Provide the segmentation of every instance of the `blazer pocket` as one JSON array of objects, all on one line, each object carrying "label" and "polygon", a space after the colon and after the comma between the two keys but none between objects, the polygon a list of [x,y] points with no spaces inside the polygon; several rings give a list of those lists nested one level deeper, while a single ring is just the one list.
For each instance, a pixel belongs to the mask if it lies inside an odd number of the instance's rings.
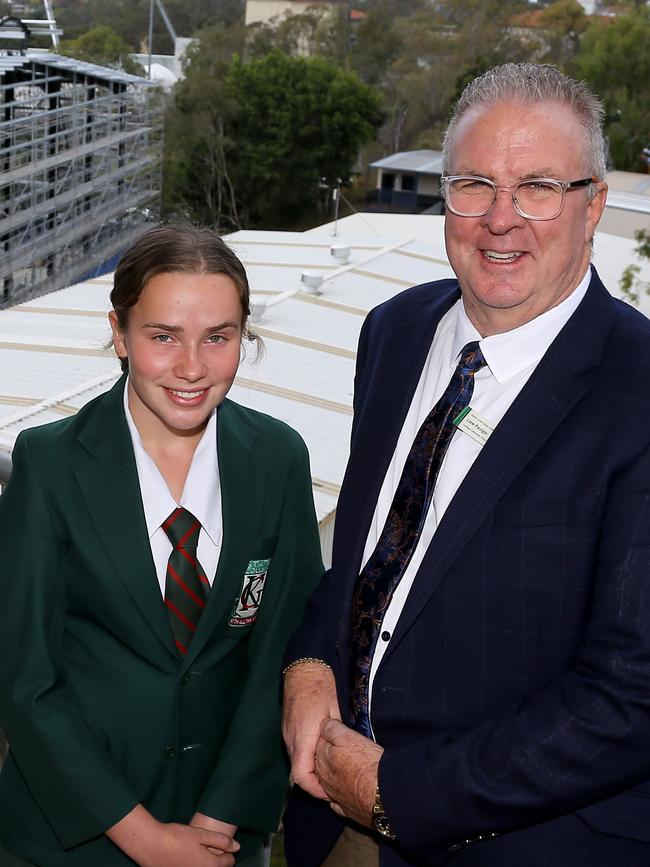
[{"label": "blazer pocket", "polygon": [[590,520],[595,516],[602,507],[603,499],[603,492],[599,491],[587,496],[571,500],[540,501],[513,501],[503,500],[496,505],[492,514],[492,522],[493,526],[512,527],[558,526],[578,523]]},{"label": "blazer pocket", "polygon": [[235,600],[227,621],[229,628],[238,632],[243,629],[247,631],[255,622],[260,607],[262,603],[268,573],[277,543],[278,535],[267,537],[258,537],[248,552],[250,557],[245,567],[241,581],[239,593]]},{"label": "blazer pocket", "polygon": [[574,813],[592,829],[599,832],[650,843],[650,781],[639,786],[584,808],[578,810]]}]

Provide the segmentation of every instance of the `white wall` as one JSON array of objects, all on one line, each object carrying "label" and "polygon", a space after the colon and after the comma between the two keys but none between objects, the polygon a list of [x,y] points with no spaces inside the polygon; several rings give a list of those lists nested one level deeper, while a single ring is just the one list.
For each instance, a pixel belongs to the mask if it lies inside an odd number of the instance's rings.
[{"label": "white wall", "polygon": [[[315,5],[314,0],[311,2],[302,2],[302,0],[247,0],[246,4],[245,23],[247,25],[259,22],[267,22],[277,16],[282,16],[287,13],[290,14],[301,14],[305,12],[308,7]],[[335,5],[332,3],[318,3],[317,5]]]}]

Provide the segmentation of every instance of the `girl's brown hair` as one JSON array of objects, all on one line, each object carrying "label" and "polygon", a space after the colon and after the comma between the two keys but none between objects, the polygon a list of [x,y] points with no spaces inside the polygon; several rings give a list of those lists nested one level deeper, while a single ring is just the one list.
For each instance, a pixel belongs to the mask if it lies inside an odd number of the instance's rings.
[{"label": "girl's brown hair", "polygon": [[[219,274],[229,277],[238,289],[242,309],[241,328],[242,339],[253,341],[258,339],[247,324],[250,313],[250,290],[244,266],[235,254],[213,230],[179,223],[161,226],[150,230],[138,239],[121,257],[114,275],[114,284],[110,297],[121,330],[126,328],[130,308],[135,305],[148,282],[158,274],[173,272]],[[123,371],[128,370],[128,358],[119,358]]]}]

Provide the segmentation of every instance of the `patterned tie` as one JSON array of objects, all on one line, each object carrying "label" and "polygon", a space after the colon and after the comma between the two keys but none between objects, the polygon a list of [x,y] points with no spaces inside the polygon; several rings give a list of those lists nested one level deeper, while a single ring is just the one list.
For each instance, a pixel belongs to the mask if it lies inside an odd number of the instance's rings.
[{"label": "patterned tie", "polygon": [[422,530],[440,468],[455,430],[454,420],[469,404],[473,391],[475,373],[486,364],[478,343],[472,342],[463,347],[458,365],[445,391],[419,429],[405,463],[384,527],[374,550],[358,578],[353,598],[352,619],[351,720],[354,727],[367,737],[372,737],[368,711],[368,682],[371,663],[383,619],[395,589],[408,565]]},{"label": "patterned tie", "polygon": [[201,524],[189,511],[179,507],[172,512],[162,526],[173,547],[168,563],[167,569],[164,601],[167,608],[176,646],[181,655],[186,654],[209,594],[210,585],[201,566],[196,557],[196,552]]}]

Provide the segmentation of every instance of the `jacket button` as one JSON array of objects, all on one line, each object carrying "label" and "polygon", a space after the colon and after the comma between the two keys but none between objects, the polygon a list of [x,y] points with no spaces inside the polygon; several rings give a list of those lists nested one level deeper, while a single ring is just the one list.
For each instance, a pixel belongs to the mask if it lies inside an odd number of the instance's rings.
[{"label": "jacket button", "polygon": [[191,677],[189,673],[187,672],[180,677],[180,683],[182,686],[186,686],[190,681]]},{"label": "jacket button", "polygon": [[175,757],[176,753],[176,747],[173,745],[169,745],[164,748],[163,753],[164,757],[171,759]]}]

